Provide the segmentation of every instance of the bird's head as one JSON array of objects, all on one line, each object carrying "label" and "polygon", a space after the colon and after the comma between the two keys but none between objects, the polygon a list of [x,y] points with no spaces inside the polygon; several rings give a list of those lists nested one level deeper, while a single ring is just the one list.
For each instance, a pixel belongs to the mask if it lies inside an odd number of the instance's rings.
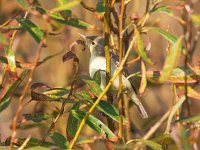
[{"label": "bird's head", "polygon": [[83,38],[85,42],[85,46],[90,50],[91,55],[100,56],[104,56],[104,38],[103,38],[100,36],[86,36],[82,34],[80,34],[82,38]]}]

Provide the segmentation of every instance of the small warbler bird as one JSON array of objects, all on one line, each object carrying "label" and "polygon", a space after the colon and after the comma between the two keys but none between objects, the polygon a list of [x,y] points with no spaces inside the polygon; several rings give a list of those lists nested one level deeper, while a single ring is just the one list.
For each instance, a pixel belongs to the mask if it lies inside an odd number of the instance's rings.
[{"label": "small warbler bird", "polygon": [[[85,36],[81,34],[80,34],[84,39],[85,40],[85,44],[90,51],[91,55],[90,57],[89,68],[90,77],[94,78],[93,77],[95,73],[96,72],[100,70],[101,82],[101,87],[103,90],[106,86],[106,61],[104,49],[104,38],[103,38],[99,36]],[[136,94],[136,91],[130,81],[126,79],[126,77],[125,75],[127,74],[124,69],[123,72],[122,78],[123,88],[123,92],[126,93],[129,98],[133,101],[137,108],[142,118],[148,118],[148,116],[146,111],[138,98]],[[110,50],[111,54],[111,77],[114,75],[117,70],[117,66],[119,63],[118,56],[115,54],[114,54],[112,50]],[[114,81],[111,86],[111,89],[112,93],[116,93],[118,91],[119,83],[119,77],[117,77]]]}]

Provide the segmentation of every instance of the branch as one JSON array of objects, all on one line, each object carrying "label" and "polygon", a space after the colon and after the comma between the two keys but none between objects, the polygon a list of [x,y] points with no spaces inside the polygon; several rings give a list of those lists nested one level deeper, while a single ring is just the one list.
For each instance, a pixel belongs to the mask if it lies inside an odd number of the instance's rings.
[{"label": "branch", "polygon": [[43,43],[44,43],[46,34],[45,34],[43,38],[39,44],[37,53],[36,57],[34,61],[34,64],[32,70],[31,70],[29,75],[28,80],[26,83],[21,95],[19,99],[18,104],[17,111],[15,117],[13,118],[12,125],[12,132],[11,137],[10,148],[8,149],[12,150],[12,147],[15,139],[16,133],[17,122],[21,113],[23,106],[22,108],[23,104],[24,98],[29,88],[30,84],[31,83],[33,74],[36,68],[41,54]]},{"label": "branch", "polygon": [[[122,62],[123,54],[123,46],[124,48],[123,41],[123,33],[124,17],[125,5],[124,0],[121,0],[120,14],[119,17],[119,64],[123,63]],[[122,115],[123,115],[122,113],[123,109],[122,104],[123,106],[122,99],[122,91],[123,87],[122,80],[122,72],[120,72],[119,75],[119,80],[118,97],[118,109],[120,118],[119,123],[119,137],[122,141],[123,135],[123,124]]]},{"label": "branch", "polygon": [[93,111],[98,104],[99,102],[107,92],[111,86],[113,82],[117,77],[119,74],[123,69],[123,67],[129,55],[130,51],[131,51],[134,44],[135,39],[134,36],[130,44],[126,54],[123,60],[118,69],[107,85],[103,91],[95,102],[89,110],[85,116],[82,120],[76,133],[73,139],[70,144],[69,149],[72,149],[75,143],[78,138],[78,136],[79,136],[82,129],[88,117]]},{"label": "branch", "polygon": [[88,6],[82,1],[80,3],[83,7],[84,8],[87,10],[91,11],[92,12],[96,12],[96,9]]}]

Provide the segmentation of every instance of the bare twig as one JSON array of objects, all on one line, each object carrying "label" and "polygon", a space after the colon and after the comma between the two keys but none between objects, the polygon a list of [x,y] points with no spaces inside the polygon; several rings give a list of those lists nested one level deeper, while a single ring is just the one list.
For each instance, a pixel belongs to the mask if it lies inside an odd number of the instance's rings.
[{"label": "bare twig", "polygon": [[61,108],[58,114],[51,124],[48,130],[47,129],[47,133],[46,133],[41,141],[40,145],[44,143],[48,135],[55,126],[60,117],[63,115],[65,106],[67,102],[67,100],[69,100],[73,93],[74,85],[77,79],[77,76],[78,68],[76,68],[76,72],[74,81],[72,82],[70,90],[68,95],[67,98],[66,97],[62,103]]},{"label": "bare twig", "polygon": [[8,149],[12,150],[13,143],[16,135],[16,132],[17,122],[20,115],[23,107],[22,108],[23,104],[24,98],[29,88],[29,86],[32,80],[32,77],[36,67],[39,60],[42,49],[43,43],[45,39],[45,34],[43,38],[39,44],[37,53],[36,57],[34,61],[34,64],[31,71],[30,72],[29,76],[28,77],[28,81],[26,83],[22,93],[20,97],[18,102],[18,106],[16,114],[14,118],[13,117],[12,128],[12,133],[11,137],[10,148]]},{"label": "bare twig", "polygon": [[88,6],[82,1],[80,3],[83,7],[84,8],[87,10],[91,11],[92,12],[96,12],[96,9]]}]

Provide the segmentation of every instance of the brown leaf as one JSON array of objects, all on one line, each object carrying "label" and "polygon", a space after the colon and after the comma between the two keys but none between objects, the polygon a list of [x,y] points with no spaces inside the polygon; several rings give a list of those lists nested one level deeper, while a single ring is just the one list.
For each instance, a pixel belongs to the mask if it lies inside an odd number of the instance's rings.
[{"label": "brown leaf", "polygon": [[67,52],[63,57],[63,62],[73,59],[74,59],[75,62],[79,62],[79,60],[77,56],[75,55],[77,54],[75,54],[71,51]]}]

